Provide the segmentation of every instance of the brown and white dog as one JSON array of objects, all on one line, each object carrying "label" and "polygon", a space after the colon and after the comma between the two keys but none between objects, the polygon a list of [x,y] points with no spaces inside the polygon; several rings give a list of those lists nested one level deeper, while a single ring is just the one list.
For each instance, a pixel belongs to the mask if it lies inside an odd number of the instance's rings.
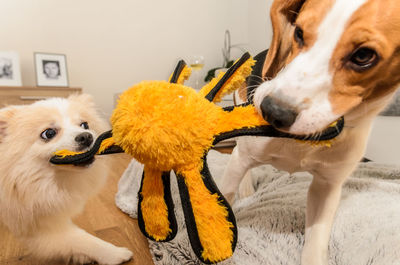
[{"label": "brown and white dog", "polygon": [[327,264],[327,251],[331,228],[341,195],[342,184],[355,168],[363,155],[373,119],[390,100],[400,80],[400,1],[393,0],[275,0],[271,9],[271,16],[273,27],[273,40],[263,66],[263,77],[265,81],[256,88],[254,95],[254,103],[263,117],[278,129],[292,134],[307,135],[319,133],[340,117],[344,115],[345,129],[335,140],[332,147],[312,147],[307,144],[288,139],[244,137],[239,139],[235,148],[222,182],[221,191],[228,199],[233,197],[241,181],[250,169],[261,164],[270,164],[277,168],[291,172],[308,171],[314,176],[308,192],[306,218],[305,241],[301,259],[304,265]]}]

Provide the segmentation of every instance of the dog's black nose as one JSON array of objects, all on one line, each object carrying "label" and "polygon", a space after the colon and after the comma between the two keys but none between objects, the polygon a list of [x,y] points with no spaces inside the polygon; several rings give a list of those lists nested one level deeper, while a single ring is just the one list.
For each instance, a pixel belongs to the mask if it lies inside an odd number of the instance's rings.
[{"label": "dog's black nose", "polygon": [[298,113],[289,106],[279,102],[273,98],[267,95],[263,100],[260,106],[262,113],[264,119],[276,128],[289,128],[295,121]]},{"label": "dog's black nose", "polygon": [[85,132],[83,133],[81,133],[75,137],[75,141],[78,143],[80,147],[90,147],[93,141],[93,137],[91,133]]}]

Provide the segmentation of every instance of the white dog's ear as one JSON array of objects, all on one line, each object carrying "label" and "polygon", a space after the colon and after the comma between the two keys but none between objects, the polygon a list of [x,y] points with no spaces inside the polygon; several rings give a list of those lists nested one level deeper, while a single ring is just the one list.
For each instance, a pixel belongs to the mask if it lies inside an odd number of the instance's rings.
[{"label": "white dog's ear", "polygon": [[84,94],[84,93],[82,94],[73,94],[68,97],[68,100],[87,106],[92,107],[94,107],[94,100],[92,96],[88,94]]},{"label": "white dog's ear", "polygon": [[271,7],[270,13],[273,30],[273,38],[267,55],[264,63],[262,76],[269,79],[274,77],[280,70],[283,66],[284,60],[288,55],[291,49],[291,45],[294,31],[294,24],[301,9],[306,0],[275,0]]},{"label": "white dog's ear", "polygon": [[14,107],[8,107],[0,110],[0,144],[7,133],[7,129],[9,125],[9,123],[14,114],[15,114],[16,110]]}]

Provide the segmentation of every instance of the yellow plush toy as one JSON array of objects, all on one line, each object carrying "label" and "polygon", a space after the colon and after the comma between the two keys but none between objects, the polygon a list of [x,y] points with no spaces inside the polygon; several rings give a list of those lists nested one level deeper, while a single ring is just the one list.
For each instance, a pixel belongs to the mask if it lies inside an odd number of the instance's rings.
[{"label": "yellow plush toy", "polygon": [[[158,241],[167,241],[173,239],[177,232],[177,228],[170,188],[170,170],[176,173],[188,235],[195,254],[205,263],[215,263],[230,257],[233,253],[237,240],[237,228],[233,212],[213,181],[207,166],[206,156],[211,147],[222,140],[243,135],[253,135],[279,137],[301,138],[301,137],[283,133],[268,125],[258,113],[253,105],[245,104],[240,106],[223,108],[213,103],[220,101],[225,94],[230,93],[244,84],[246,77],[250,75],[254,61],[247,52],[226,73],[222,73],[198,92],[191,88],[183,85],[184,80],[190,75],[190,69],[181,61],[168,81],[144,81],[132,87],[122,94],[111,118],[112,132],[107,132],[97,139],[92,149],[87,152],[79,154],[64,150],[56,153],[51,162],[57,164],[79,164],[93,158],[96,153],[107,153],[110,147],[117,146],[145,165],[139,194],[138,211],[138,220],[141,231],[149,238]],[[343,127],[343,120],[334,127],[327,129],[318,140],[325,140],[333,138],[338,135]]]}]

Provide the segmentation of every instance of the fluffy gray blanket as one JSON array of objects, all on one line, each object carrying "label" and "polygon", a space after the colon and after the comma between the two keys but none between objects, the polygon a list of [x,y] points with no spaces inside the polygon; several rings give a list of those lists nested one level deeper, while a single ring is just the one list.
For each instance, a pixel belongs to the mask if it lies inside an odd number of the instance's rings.
[{"label": "fluffy gray blanket", "polygon": [[[362,163],[345,184],[340,205],[335,221],[329,245],[329,265],[400,265],[400,167],[371,163]],[[233,206],[239,230],[238,243],[233,257],[219,264],[224,265],[255,265],[259,264],[268,265],[300,265],[300,257],[304,238],[305,206],[307,189],[311,180],[311,175],[304,173],[289,174],[275,169],[269,166],[263,166],[252,170],[253,180],[256,191],[252,196],[236,201]],[[175,207],[179,228],[177,236],[172,241],[165,243],[157,243],[150,240],[150,248],[155,265],[179,265],[202,264],[196,257],[190,246],[186,232],[176,182],[173,177],[172,185]],[[116,203],[119,208],[134,218],[137,214],[137,202],[136,198],[141,174],[142,166],[133,160],[119,182],[119,190],[116,196]],[[208,157],[209,166],[212,174],[217,183],[230,156],[211,151]]]}]

